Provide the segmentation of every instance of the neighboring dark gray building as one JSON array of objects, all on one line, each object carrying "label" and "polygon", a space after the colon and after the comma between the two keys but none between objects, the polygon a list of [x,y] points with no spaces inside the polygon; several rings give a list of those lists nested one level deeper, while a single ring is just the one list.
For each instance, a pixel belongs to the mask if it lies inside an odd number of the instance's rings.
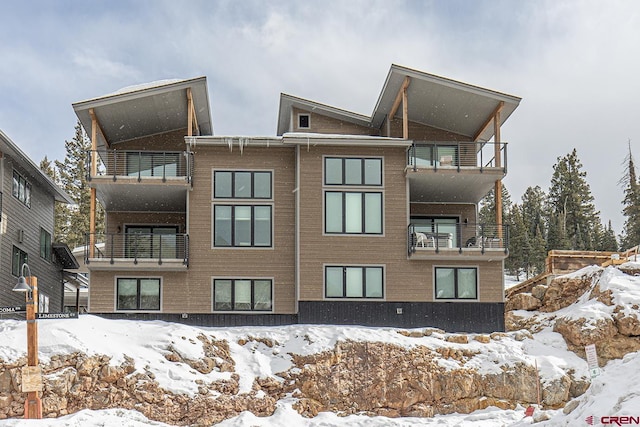
[{"label": "neighboring dark gray building", "polygon": [[70,197],[63,191],[30,159],[20,149],[7,135],[0,131],[0,306],[24,305],[24,295],[12,290],[17,281],[22,264],[26,262],[32,275],[38,278],[39,300],[39,312],[61,312],[63,307],[63,270],[79,267],[66,245],[53,243],[54,223],[54,208],[56,202],[72,203]]}]

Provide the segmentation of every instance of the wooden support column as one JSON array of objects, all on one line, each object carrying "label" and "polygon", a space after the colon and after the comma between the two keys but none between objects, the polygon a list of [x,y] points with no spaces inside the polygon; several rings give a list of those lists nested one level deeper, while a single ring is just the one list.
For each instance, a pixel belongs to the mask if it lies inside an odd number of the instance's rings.
[{"label": "wooden support column", "polygon": [[38,290],[37,279],[34,275],[25,278],[32,291],[27,293],[26,308],[27,334],[27,369],[35,370],[37,376],[36,387],[28,387],[24,408],[24,419],[42,419],[42,404],[40,395],[42,388],[42,382],[38,353],[38,332],[36,316],[38,309]]},{"label": "wooden support column", "polygon": [[193,130],[194,112],[192,94],[191,88],[187,88],[187,107],[188,111],[187,120],[187,136],[192,136],[193,134]]},{"label": "wooden support column", "polygon": [[403,138],[408,140],[408,111],[407,90],[409,86],[411,81],[410,77],[406,76],[398,93],[395,99],[391,109],[388,116],[388,120],[393,120],[394,117],[401,103],[403,104]]},{"label": "wooden support column", "polygon": [[[89,258],[94,258],[95,252],[95,241],[96,219],[96,191],[95,187],[91,187],[90,192],[90,213],[89,236]],[[90,173],[92,177],[97,175],[97,141],[98,123],[97,118],[93,109],[90,109],[89,112],[92,120],[91,133],[91,171]]]},{"label": "wooden support column", "polygon": [[[498,238],[503,239],[503,217],[502,213],[503,209],[502,192],[502,181],[500,179],[495,182],[494,196],[496,213],[495,211]],[[494,122],[494,149],[495,167],[501,167],[501,146],[500,121],[501,109],[503,104],[502,102],[500,108],[496,110],[493,120]]]}]

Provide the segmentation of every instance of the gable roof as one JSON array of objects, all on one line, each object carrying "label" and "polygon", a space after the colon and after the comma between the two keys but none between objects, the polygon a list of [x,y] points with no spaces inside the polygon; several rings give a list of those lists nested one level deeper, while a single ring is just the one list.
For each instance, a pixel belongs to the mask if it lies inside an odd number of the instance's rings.
[{"label": "gable roof", "polygon": [[109,145],[145,136],[186,128],[188,112],[187,89],[191,89],[195,110],[195,117],[201,135],[211,135],[213,131],[209,105],[206,76],[183,80],[165,80],[128,87],[110,94],[72,104],[75,112],[86,131],[90,134],[92,120],[90,110],[93,109],[99,123],[102,132],[98,132],[98,147],[103,148]]},{"label": "gable roof", "polygon": [[53,182],[53,180],[47,175],[4,133],[0,129],[0,152],[8,154],[11,158],[15,159],[26,172],[29,173],[32,184],[37,183],[39,187],[43,189],[53,196],[56,201],[67,203],[74,203],[70,196]]},{"label": "gable roof", "polygon": [[[396,99],[406,79],[410,80],[407,89],[409,121],[452,132],[482,141],[492,139],[494,131],[493,126],[484,126],[502,102],[500,125],[504,123],[519,104],[522,98],[393,64],[390,69],[372,114],[368,117],[288,95],[281,94],[278,128],[278,136],[288,131],[291,110],[293,106],[312,111],[317,111],[335,118],[364,125],[378,130],[392,110]],[[401,117],[403,110],[397,109],[393,117]]]}]

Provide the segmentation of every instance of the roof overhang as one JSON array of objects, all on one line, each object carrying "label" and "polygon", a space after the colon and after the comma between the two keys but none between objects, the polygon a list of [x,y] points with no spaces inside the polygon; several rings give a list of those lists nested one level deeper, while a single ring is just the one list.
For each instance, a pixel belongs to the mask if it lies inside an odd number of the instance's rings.
[{"label": "roof overhang", "polygon": [[[371,119],[373,127],[380,127],[389,114],[392,113],[394,103],[407,77],[409,78],[409,84],[407,88],[408,120],[414,122],[462,135],[480,141],[489,141],[494,135],[494,126],[485,126],[503,102],[500,113],[500,126],[504,123],[517,107],[522,98],[411,69],[393,64],[388,74]],[[393,117],[402,117],[402,109],[396,109]]]},{"label": "roof overhang", "polygon": [[213,131],[209,105],[206,76],[192,79],[182,80],[167,80],[125,88],[115,93],[96,98],[74,103],[73,108],[86,131],[90,134],[92,127],[92,111],[95,115],[102,131],[97,133],[98,147],[103,148],[117,143],[151,135],[187,128],[188,108],[188,89],[193,97],[196,122],[201,135],[211,135]]},{"label": "roof overhang", "polygon": [[0,130],[0,151],[7,154],[18,162],[30,175],[30,179],[38,183],[40,187],[44,188],[53,196],[56,201],[66,203],[74,203],[74,202],[69,195],[55,184],[50,177],[43,172],[9,137]]},{"label": "roof overhang", "polygon": [[63,243],[53,243],[52,246],[53,251],[57,259],[62,265],[64,270],[74,270],[80,268],[79,264],[77,260],[70,249],[67,244]]}]

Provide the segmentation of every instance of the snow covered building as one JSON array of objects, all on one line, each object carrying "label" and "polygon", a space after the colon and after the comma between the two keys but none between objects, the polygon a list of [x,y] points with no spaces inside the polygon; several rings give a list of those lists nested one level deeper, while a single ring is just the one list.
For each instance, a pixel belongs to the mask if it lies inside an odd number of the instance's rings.
[{"label": "snow covered building", "polygon": [[[22,265],[27,262],[28,268],[24,272],[25,276],[30,273],[38,279],[38,308],[40,312],[61,312],[63,308],[63,294],[66,269],[77,269],[79,266],[66,244],[53,242],[54,226],[54,208],[56,202],[72,203],[70,197],[62,190],[4,133],[0,132],[0,307],[25,306],[25,293],[11,292],[22,272]],[[12,314],[9,310],[1,313]]]},{"label": "snow covered building", "polygon": [[102,204],[106,212],[106,234],[95,233],[95,219],[88,233],[85,260],[90,272],[89,311],[106,316],[174,320],[210,325],[311,323],[380,325],[409,327],[436,326],[451,331],[491,331],[504,329],[503,263],[508,254],[508,229],[497,210],[495,226],[478,224],[478,203],[491,189],[498,190],[496,204],[500,207],[501,182],[507,171],[507,144],[501,140],[500,128],[519,104],[521,98],[392,64],[371,117],[282,93],[276,135],[267,137],[214,136],[205,78],[159,82],[76,103],[72,106],[92,140],[90,179],[93,200]]}]

